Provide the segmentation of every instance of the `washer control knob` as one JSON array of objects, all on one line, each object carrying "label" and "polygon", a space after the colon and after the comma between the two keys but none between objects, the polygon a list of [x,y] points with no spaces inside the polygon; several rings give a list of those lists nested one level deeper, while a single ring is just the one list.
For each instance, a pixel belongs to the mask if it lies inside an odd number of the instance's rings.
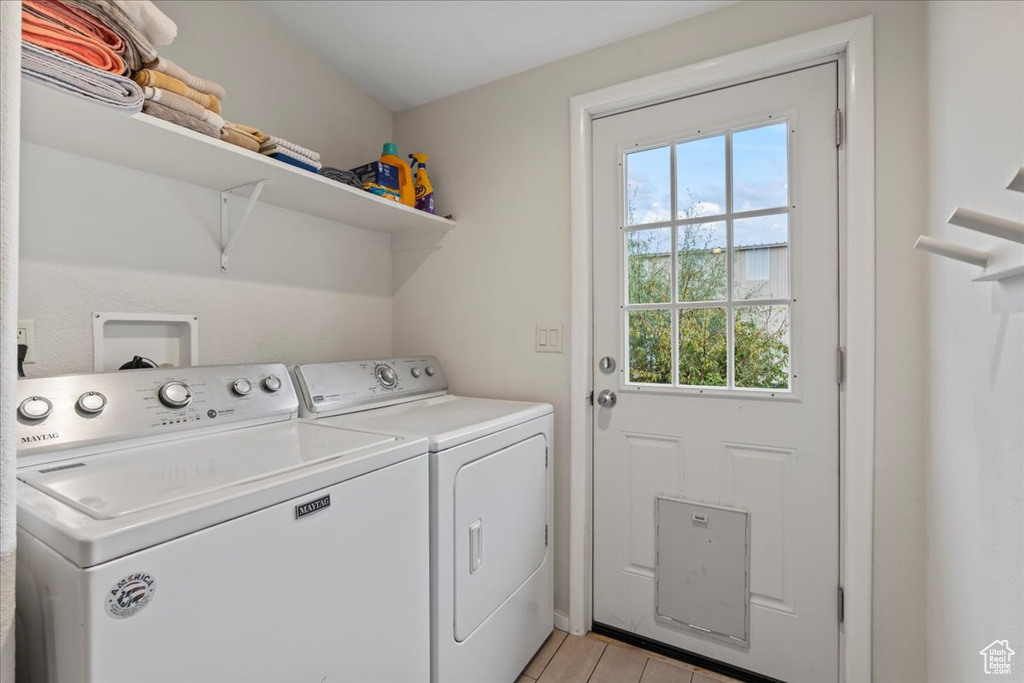
[{"label": "washer control knob", "polygon": [[232,384],[232,391],[239,396],[247,396],[252,390],[252,384],[247,378],[237,378]]},{"label": "washer control knob", "polygon": [[378,366],[375,371],[376,378],[381,385],[386,388],[393,388],[397,383],[397,374],[394,369],[389,366],[383,364]]},{"label": "washer control knob", "polygon": [[433,367],[428,365],[427,367],[426,365],[425,371],[428,376],[432,377],[434,376],[436,371]]},{"label": "washer control knob", "polygon": [[32,396],[23,400],[19,406],[18,413],[23,419],[32,420],[41,420],[49,416],[52,411],[52,403],[44,397],[38,396]]},{"label": "washer control knob", "polygon": [[420,377],[422,373],[420,369],[418,368],[412,368],[411,370],[411,374],[413,378],[418,378]]},{"label": "washer control knob", "polygon": [[173,408],[183,408],[187,406],[191,403],[193,396],[190,387],[184,382],[175,380],[164,383],[160,388],[158,392],[158,396],[161,402],[168,407]]},{"label": "washer control knob", "polygon": [[79,411],[91,415],[96,415],[102,412],[105,408],[107,404],[107,398],[101,393],[91,391],[82,394],[77,401],[76,406]]},{"label": "washer control knob", "polygon": [[267,391],[273,393],[279,391],[282,387],[282,380],[276,376],[272,375],[265,378],[262,383],[263,388]]}]

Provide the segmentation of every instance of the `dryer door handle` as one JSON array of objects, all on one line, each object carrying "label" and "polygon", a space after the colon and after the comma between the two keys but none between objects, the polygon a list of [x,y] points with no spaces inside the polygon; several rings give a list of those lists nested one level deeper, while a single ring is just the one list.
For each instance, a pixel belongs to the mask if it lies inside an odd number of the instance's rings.
[{"label": "dryer door handle", "polygon": [[479,519],[469,526],[469,568],[470,574],[474,573],[479,569],[482,564],[482,519]]}]

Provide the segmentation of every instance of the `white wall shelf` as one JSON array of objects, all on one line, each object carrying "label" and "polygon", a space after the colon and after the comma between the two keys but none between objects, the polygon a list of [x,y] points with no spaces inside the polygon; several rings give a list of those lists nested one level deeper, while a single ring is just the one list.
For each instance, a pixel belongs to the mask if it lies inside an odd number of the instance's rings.
[{"label": "white wall shelf", "polygon": [[[917,249],[947,258],[967,263],[982,268],[981,274],[973,278],[973,282],[995,282],[1024,276],[1024,265],[1021,261],[1019,249],[1008,250],[1001,245],[989,250],[978,250],[948,241],[921,235],[913,246]],[[1024,223],[958,207],[948,220],[949,224],[996,237],[1003,241],[1024,244]],[[1021,167],[1007,185],[1006,189],[1024,193],[1024,167]]]},{"label": "white wall shelf", "polygon": [[392,233],[392,247],[399,251],[403,244],[440,243],[445,234],[456,226],[456,222],[383,199],[366,192],[144,114],[128,115],[69,95],[23,78],[22,103],[22,139],[37,144],[223,192],[265,179],[259,201],[371,231]]}]

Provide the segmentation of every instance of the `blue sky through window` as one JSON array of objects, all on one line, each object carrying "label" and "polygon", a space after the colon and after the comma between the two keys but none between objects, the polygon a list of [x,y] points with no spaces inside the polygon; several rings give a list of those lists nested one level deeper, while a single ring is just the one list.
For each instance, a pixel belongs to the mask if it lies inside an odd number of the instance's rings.
[{"label": "blue sky through window", "polygon": [[[733,133],[733,192],[734,212],[785,207],[788,203],[788,168],[787,123],[784,122]],[[725,137],[721,135],[678,144],[677,151],[678,210],[680,218],[698,215],[713,215],[725,212]],[[627,154],[627,220],[632,225],[670,220],[671,207],[670,146]],[[788,241],[788,216],[782,215],[748,220],[734,226],[737,245],[768,244]]]}]

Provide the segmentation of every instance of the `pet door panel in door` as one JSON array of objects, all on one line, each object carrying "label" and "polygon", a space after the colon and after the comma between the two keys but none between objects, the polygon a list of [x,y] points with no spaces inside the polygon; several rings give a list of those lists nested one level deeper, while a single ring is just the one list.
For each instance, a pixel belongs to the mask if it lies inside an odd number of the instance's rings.
[{"label": "pet door panel in door", "polygon": [[744,511],[662,497],[657,497],[657,517],[656,616],[658,621],[742,644],[747,644],[749,629],[749,514]]}]

